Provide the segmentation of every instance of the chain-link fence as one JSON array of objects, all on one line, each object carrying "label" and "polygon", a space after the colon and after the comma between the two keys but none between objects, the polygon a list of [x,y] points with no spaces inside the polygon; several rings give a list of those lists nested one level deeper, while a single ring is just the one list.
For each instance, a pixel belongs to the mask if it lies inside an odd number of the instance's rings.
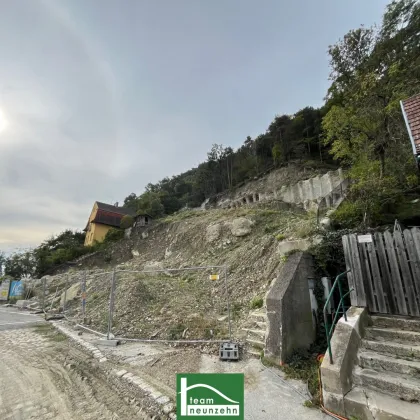
[{"label": "chain-link fence", "polygon": [[108,336],[131,340],[152,341],[221,341],[231,338],[231,332],[230,300],[228,292],[228,275],[226,266],[202,266],[177,269],[126,270],[117,270],[113,274],[110,297]]},{"label": "chain-link fence", "polygon": [[232,325],[228,279],[228,271],[226,266],[200,266],[173,269],[167,268],[137,270],[121,269],[71,272],[50,278],[44,278],[39,286],[40,302],[44,311],[51,313],[62,313],[70,320],[76,323],[81,327],[108,338],[117,338],[125,340],[166,342],[170,341],[199,342],[225,341],[232,337]]}]

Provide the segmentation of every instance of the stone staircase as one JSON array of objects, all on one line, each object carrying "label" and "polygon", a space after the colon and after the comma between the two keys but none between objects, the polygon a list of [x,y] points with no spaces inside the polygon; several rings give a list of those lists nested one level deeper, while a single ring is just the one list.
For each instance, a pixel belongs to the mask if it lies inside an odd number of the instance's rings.
[{"label": "stone staircase", "polygon": [[267,326],[267,317],[265,308],[261,308],[250,312],[247,320],[246,328],[242,328],[242,332],[246,333],[247,353],[251,355],[259,358],[261,354],[265,347],[265,338]]},{"label": "stone staircase", "polygon": [[358,353],[358,362],[353,372],[353,389],[344,397],[344,403],[347,415],[360,420],[420,420],[420,320],[380,316],[371,316],[373,326],[367,328],[366,333]]}]

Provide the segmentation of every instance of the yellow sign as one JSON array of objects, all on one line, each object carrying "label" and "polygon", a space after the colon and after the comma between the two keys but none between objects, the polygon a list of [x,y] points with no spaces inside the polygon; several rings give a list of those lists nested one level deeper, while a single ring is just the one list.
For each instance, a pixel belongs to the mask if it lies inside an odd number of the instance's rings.
[{"label": "yellow sign", "polygon": [[217,274],[213,274],[209,276],[209,279],[212,280],[219,280],[219,275]]}]

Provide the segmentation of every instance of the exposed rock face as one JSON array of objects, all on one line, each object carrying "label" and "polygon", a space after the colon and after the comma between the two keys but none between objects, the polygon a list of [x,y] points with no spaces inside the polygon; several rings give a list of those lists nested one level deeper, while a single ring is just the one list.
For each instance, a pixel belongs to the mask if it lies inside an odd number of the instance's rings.
[{"label": "exposed rock face", "polygon": [[76,283],[67,289],[67,292],[63,292],[60,297],[60,306],[62,306],[64,302],[64,297],[66,300],[66,302],[76,299],[77,296],[80,291],[80,283]]},{"label": "exposed rock face", "polygon": [[209,242],[213,242],[219,239],[220,238],[221,230],[221,224],[219,223],[215,224],[214,224],[207,227],[206,232],[206,241]]},{"label": "exposed rock face", "polygon": [[157,261],[149,261],[145,263],[144,268],[145,271],[160,270],[164,269],[164,265],[163,262]]},{"label": "exposed rock face", "polygon": [[[348,186],[348,182],[343,173],[342,168],[335,171],[329,171],[323,174],[316,171],[310,171],[309,173],[299,172],[297,168],[284,168],[272,172],[268,175],[256,181],[249,182],[244,186],[239,188],[233,193],[228,193],[220,194],[215,200],[214,206],[222,208],[238,208],[243,206],[261,202],[277,202],[292,205],[298,205],[307,210],[337,208],[344,198]],[[212,203],[207,201],[203,204],[203,208],[208,208]]]},{"label": "exposed rock face", "polygon": [[169,246],[167,249],[166,247],[165,254],[165,259],[170,258],[172,254],[172,251]]},{"label": "exposed rock face", "polygon": [[239,217],[230,222],[229,225],[230,230],[233,236],[240,237],[248,235],[251,231],[254,224],[250,219],[243,217]]}]

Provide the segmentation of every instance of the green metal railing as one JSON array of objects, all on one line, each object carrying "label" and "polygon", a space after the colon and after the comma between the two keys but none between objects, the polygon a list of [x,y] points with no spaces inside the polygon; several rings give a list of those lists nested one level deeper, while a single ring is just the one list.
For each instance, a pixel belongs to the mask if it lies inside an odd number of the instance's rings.
[{"label": "green metal railing", "polygon": [[[344,305],[344,300],[354,289],[350,289],[347,293],[343,294],[342,285],[341,283],[342,279],[350,270],[347,271],[342,273],[337,276],[331,289],[328,297],[324,306],[324,310],[323,311],[325,328],[329,354],[330,358],[330,363],[333,364],[333,360],[331,346],[331,337],[333,333],[336,324],[338,320],[338,316],[343,313],[346,323],[347,319],[346,311]],[[333,293],[338,284],[340,299],[337,310],[333,319],[330,327],[328,323],[327,309],[333,295]],[[341,312],[339,311],[341,307]]]}]

